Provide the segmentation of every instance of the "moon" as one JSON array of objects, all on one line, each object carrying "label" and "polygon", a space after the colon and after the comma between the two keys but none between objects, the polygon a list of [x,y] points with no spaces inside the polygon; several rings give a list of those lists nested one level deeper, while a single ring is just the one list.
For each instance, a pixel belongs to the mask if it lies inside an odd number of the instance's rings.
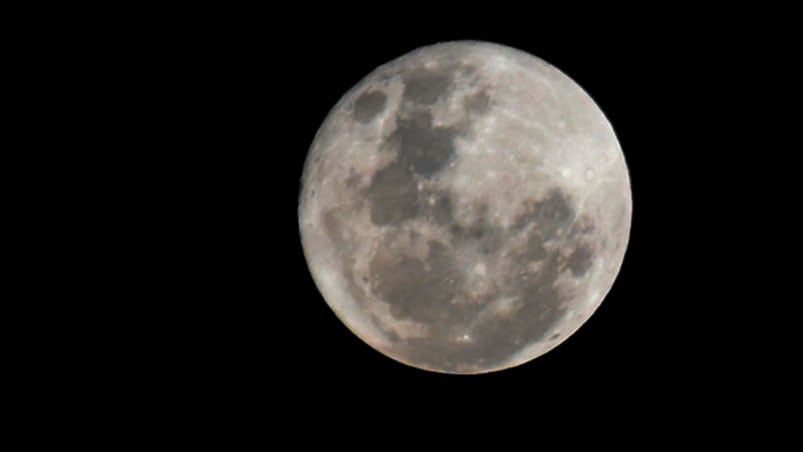
[{"label": "moon", "polygon": [[621,267],[629,236],[632,207],[629,177],[624,157],[611,125],[592,99],[571,79],[541,59],[513,48],[485,42],[457,41],[422,47],[375,69],[340,99],[319,129],[309,151],[302,176],[299,209],[301,241],[310,272],[322,296],[340,320],[363,341],[385,355],[410,366],[441,373],[476,374],[514,367],[542,355],[568,338],[592,315],[609,291]]}]

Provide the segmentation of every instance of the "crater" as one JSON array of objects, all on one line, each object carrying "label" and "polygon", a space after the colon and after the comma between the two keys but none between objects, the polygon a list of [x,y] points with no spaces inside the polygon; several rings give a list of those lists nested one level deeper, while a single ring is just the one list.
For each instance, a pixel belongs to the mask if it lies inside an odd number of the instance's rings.
[{"label": "crater", "polygon": [[387,96],[383,93],[379,91],[368,91],[359,96],[354,103],[353,108],[353,117],[358,121],[365,123],[369,123],[375,119],[380,114],[384,111],[387,99]]}]

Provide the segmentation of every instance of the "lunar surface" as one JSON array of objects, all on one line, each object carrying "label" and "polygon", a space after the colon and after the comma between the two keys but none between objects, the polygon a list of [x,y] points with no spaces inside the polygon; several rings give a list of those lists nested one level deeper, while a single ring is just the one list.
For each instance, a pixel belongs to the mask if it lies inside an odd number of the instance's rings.
[{"label": "lunar surface", "polygon": [[511,48],[483,42],[451,42],[420,48],[376,69],[346,94],[332,110],[314,138],[304,169],[299,209],[302,244],[312,276],[324,299],[347,327],[369,345],[393,359],[418,368],[445,373],[483,373],[516,366],[548,352],[574,333],[592,314],[609,291],[620,268],[629,236],[631,213],[630,185],[624,158],[610,123],[589,96],[571,79],[541,59]]}]

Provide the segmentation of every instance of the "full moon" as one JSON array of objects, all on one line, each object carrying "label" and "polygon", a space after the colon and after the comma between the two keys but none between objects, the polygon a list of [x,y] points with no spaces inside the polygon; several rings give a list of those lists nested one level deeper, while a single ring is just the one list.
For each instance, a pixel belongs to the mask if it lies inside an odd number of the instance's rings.
[{"label": "full moon", "polygon": [[515,49],[491,43],[461,41],[425,46],[377,68],[342,97],[319,129],[307,157],[302,178],[299,212],[301,239],[310,272],[325,301],[351,331],[382,354],[408,365],[436,372],[470,374],[489,372],[520,365],[555,348],[587,321],[609,291],[621,267],[629,236],[632,206],[629,178],[624,158],[611,125],[596,104],[574,81],[541,59]]}]

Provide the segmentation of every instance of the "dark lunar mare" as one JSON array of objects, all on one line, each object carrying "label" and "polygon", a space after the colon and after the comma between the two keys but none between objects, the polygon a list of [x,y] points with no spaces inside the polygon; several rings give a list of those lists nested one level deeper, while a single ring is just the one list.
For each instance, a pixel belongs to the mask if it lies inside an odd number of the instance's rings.
[{"label": "dark lunar mare", "polygon": [[[520,230],[526,225],[530,227],[526,234],[525,246],[516,250],[498,274],[505,275],[501,284],[497,289],[495,297],[509,297],[517,300],[514,312],[507,316],[480,315],[492,300],[478,305],[464,304],[448,304],[447,309],[454,309],[456,314],[445,323],[429,324],[431,334],[427,337],[409,340],[405,351],[410,360],[434,367],[457,371],[460,365],[500,366],[524,346],[536,340],[544,339],[549,330],[566,312],[560,305],[568,298],[555,285],[563,265],[561,254],[547,252],[546,241],[555,239],[554,232],[567,225],[575,215],[569,199],[560,191],[553,191],[543,200],[529,202],[527,207],[541,206],[541,212],[529,211],[522,224],[513,225]],[[500,247],[506,234],[517,233],[513,229],[506,231],[490,222],[485,205],[474,208],[480,214],[467,226],[455,223],[450,226],[455,247],[472,247],[492,253]],[[461,333],[460,329],[471,322],[470,341],[459,343],[455,340]],[[532,263],[540,264],[536,271],[529,270]],[[488,240],[498,241],[498,245],[489,247]],[[550,239],[545,239],[543,230]]]},{"label": "dark lunar mare", "polygon": [[593,263],[593,250],[588,244],[579,244],[569,256],[566,261],[566,265],[575,277],[577,277],[585,275],[591,267]]},{"label": "dark lunar mare", "polygon": [[[455,259],[451,250],[445,244],[430,240],[428,257],[423,260],[408,255],[379,251],[370,262],[370,273],[376,276],[371,289],[391,306],[391,312],[396,318],[412,320],[429,325],[446,325],[461,321],[462,315],[450,302],[456,295],[463,282],[462,274],[455,266]],[[382,243],[389,249],[390,244]]]},{"label": "dark lunar mare", "polygon": [[422,105],[430,105],[445,97],[449,94],[453,80],[451,76],[447,71],[439,70],[433,70],[422,67],[413,70],[404,76],[405,84],[403,98],[407,101]]},{"label": "dark lunar mare", "polygon": [[458,133],[453,128],[447,127],[433,126],[431,113],[425,111],[413,113],[409,118],[397,117],[397,127],[390,139],[398,143],[399,154],[396,164],[408,169],[412,172],[426,178],[430,178],[444,168],[453,158],[455,151],[455,145],[454,140]]},{"label": "dark lunar mare", "polygon": [[[484,250],[490,237],[497,237],[500,244],[508,234],[522,233],[526,236],[524,246],[513,251],[498,273],[505,276],[496,291],[495,297],[509,297],[517,300],[515,310],[509,315],[480,315],[488,305],[455,304],[445,299],[461,293],[429,285],[437,279],[412,272],[405,279],[414,286],[416,281],[426,281],[426,290],[415,295],[423,297],[425,303],[414,307],[422,309],[424,313],[441,312],[436,316],[429,314],[407,317],[424,322],[429,326],[430,336],[407,340],[402,346],[406,357],[414,362],[442,369],[456,371],[463,365],[470,364],[486,367],[500,366],[523,347],[535,341],[546,340],[550,330],[565,314],[565,307],[571,300],[572,294],[563,292],[555,285],[563,270],[569,269],[576,278],[587,272],[593,260],[593,249],[582,242],[594,229],[587,224],[582,228],[572,228],[576,215],[571,198],[557,189],[549,192],[544,199],[527,201],[522,207],[522,218],[508,230],[493,225],[482,205],[474,207],[480,213],[470,225],[451,224],[450,228],[453,246]],[[472,325],[470,333],[471,340],[461,343],[456,341],[468,324]],[[432,302],[444,303],[441,307],[425,305]],[[549,243],[558,249],[552,252],[548,250]],[[562,250],[572,250],[566,257]],[[491,254],[498,248],[490,248]],[[419,266],[428,264],[420,261]]]},{"label": "dark lunar mare", "polygon": [[382,91],[368,91],[359,96],[354,103],[353,108],[353,115],[356,120],[364,123],[368,123],[374,120],[378,115],[384,111],[387,99],[387,97]]},{"label": "dark lunar mare", "polygon": [[[408,110],[399,111],[396,117],[396,129],[385,139],[385,146],[397,151],[396,158],[388,165],[378,171],[372,180],[366,194],[370,202],[371,220],[377,225],[393,225],[411,218],[424,211],[425,200],[420,197],[417,188],[417,181],[430,179],[445,168],[454,159],[455,149],[455,139],[460,133],[456,128],[433,125],[433,119],[429,110],[420,108],[449,95],[449,89],[453,83],[451,74],[444,72],[422,69],[417,69],[406,75],[403,101],[414,106]],[[357,105],[370,104],[362,98],[371,93],[365,93],[355,103],[355,115]]]},{"label": "dark lunar mare", "polygon": [[[428,326],[427,337],[402,340],[375,318],[375,324],[396,342],[406,360],[442,370],[458,370],[461,365],[500,366],[524,346],[544,337],[566,312],[562,305],[570,295],[561,293],[555,284],[563,270],[568,269],[575,277],[587,273],[593,258],[593,250],[587,246],[577,246],[567,258],[546,246],[560,240],[560,249],[566,249],[579,238],[575,231],[568,235],[576,216],[572,199],[558,188],[549,191],[544,198],[525,202],[509,230],[494,224],[488,214],[488,205],[473,206],[478,213],[470,224],[462,224],[454,221],[452,195],[447,191],[418,191],[418,183],[436,177],[455,158],[455,139],[471,127],[436,127],[427,107],[448,96],[453,82],[448,73],[419,68],[404,76],[405,85],[401,108],[396,117],[397,127],[386,139],[384,148],[396,151],[395,158],[375,174],[365,194],[369,203],[371,222],[395,229],[408,219],[421,218],[446,228],[450,238],[447,244],[430,240],[428,256],[423,260],[392,247],[393,234],[386,233],[369,265],[372,292],[390,305],[391,314],[398,319],[416,321]],[[490,271],[505,276],[493,296],[517,299],[514,311],[508,316],[480,315],[492,299],[479,303],[456,303],[467,281],[465,269],[458,268],[454,249],[473,249],[506,267]],[[370,121],[383,110],[385,100],[369,92],[356,99],[354,107],[355,120]],[[492,103],[486,93],[480,92],[464,100],[471,116],[487,113]],[[511,234],[525,234],[524,246],[506,260],[496,255]],[[456,342],[470,324],[470,341]],[[530,270],[535,262],[538,270]]]},{"label": "dark lunar mare", "polygon": [[408,170],[397,164],[392,164],[380,170],[376,173],[366,194],[370,204],[370,213],[371,221],[377,225],[386,225],[397,224],[405,220],[412,218],[417,214],[418,196],[415,178]]}]

